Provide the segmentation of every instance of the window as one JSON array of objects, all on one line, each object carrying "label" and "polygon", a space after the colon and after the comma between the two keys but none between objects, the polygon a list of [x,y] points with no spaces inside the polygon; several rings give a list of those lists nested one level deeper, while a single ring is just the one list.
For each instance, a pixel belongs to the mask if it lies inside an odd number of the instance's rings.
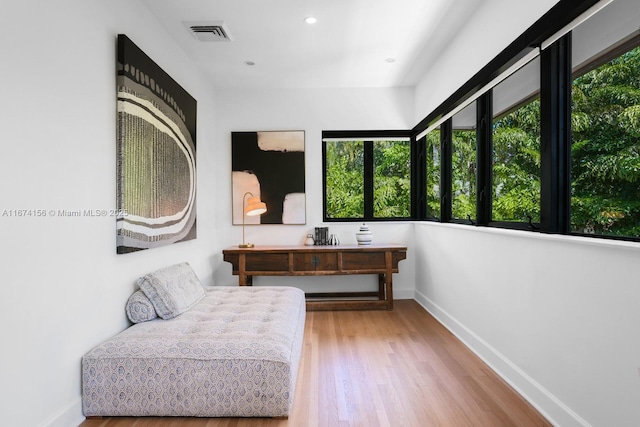
[{"label": "window", "polygon": [[441,209],[440,205],[441,201],[441,134],[440,126],[430,132],[426,136],[426,146],[425,150],[426,166],[426,217],[431,218],[440,219],[441,215]]},{"label": "window", "polygon": [[410,184],[411,156],[411,147],[409,139],[403,140],[389,140],[373,141],[374,181],[374,218],[408,218],[411,214],[411,188]]},{"label": "window", "polygon": [[368,132],[346,131],[324,131],[323,137],[324,191],[324,221],[341,220],[405,219],[411,218],[411,145],[408,131],[378,131]]},{"label": "window", "polygon": [[452,127],[451,148],[452,158],[451,162],[452,168],[452,182],[451,197],[452,219],[475,221],[476,215],[476,110],[475,101],[463,109],[452,117]]},{"label": "window", "polygon": [[364,141],[325,141],[325,189],[326,193],[325,200],[325,216],[329,218],[341,219],[350,218],[364,218]]},{"label": "window", "polygon": [[540,222],[540,104],[539,96],[540,88],[540,59],[535,58],[495,87],[493,93],[492,160],[492,188],[491,221],[536,223]]},{"label": "window", "polygon": [[[640,11],[633,0],[573,2],[562,0],[545,15],[419,123],[413,132],[424,144],[425,187],[427,220],[435,218],[437,191],[441,197],[440,220],[477,225],[540,230],[549,233],[573,233],[640,241],[640,32],[637,27]],[[441,152],[434,151],[438,124],[441,138]],[[439,157],[441,176],[434,177],[436,152]]]},{"label": "window", "polygon": [[638,5],[623,1],[612,3],[596,15],[576,28],[573,33],[572,67],[573,77],[571,96],[572,111],[571,116],[571,231],[575,233],[614,236],[640,237],[640,46],[640,37],[637,33]]},{"label": "window", "polygon": [[323,157],[325,193],[324,220],[425,219],[476,225],[539,230],[547,233],[576,234],[640,241],[640,32],[637,27],[640,11],[635,0],[618,0],[611,2],[560,0],[555,6],[410,131],[323,131]]}]

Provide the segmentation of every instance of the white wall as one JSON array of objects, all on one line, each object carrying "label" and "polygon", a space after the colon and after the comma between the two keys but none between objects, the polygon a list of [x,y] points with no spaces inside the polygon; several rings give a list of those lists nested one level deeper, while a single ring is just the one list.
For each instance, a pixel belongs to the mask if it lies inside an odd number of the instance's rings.
[{"label": "white wall", "polygon": [[494,0],[484,0],[468,22],[461,27],[456,38],[452,39],[438,58],[432,58],[433,64],[416,87],[414,118],[414,125],[420,121],[458,89],[468,80],[509,45],[514,40],[558,2],[558,0],[516,1]]},{"label": "white wall", "polygon": [[[0,232],[2,244],[2,308],[0,317],[3,339],[0,366],[0,412],[4,426],[72,426],[81,422],[80,385],[80,359],[91,347],[128,326],[124,306],[138,276],[177,261],[189,261],[206,284],[212,283],[213,255],[218,250],[214,226],[217,216],[213,197],[218,180],[213,167],[214,105],[213,90],[145,9],[133,0],[60,0],[53,2],[25,0],[4,3],[0,17],[0,50],[2,54],[2,99],[0,113],[3,126],[1,163]],[[115,254],[115,219],[111,217],[12,217],[2,213],[12,209],[113,209],[115,205],[115,80],[116,34],[126,33],[133,41],[198,100],[198,240],[126,255]]]},{"label": "white wall", "polygon": [[640,425],[640,342],[638,338],[640,288],[638,280],[640,276],[640,244],[482,228],[455,225],[416,223],[417,298],[422,304],[536,405],[555,425],[634,426]]},{"label": "white wall", "polygon": [[[231,199],[231,131],[283,130],[305,130],[306,225],[270,225],[246,226],[246,240],[258,244],[302,244],[304,237],[318,226],[328,226],[331,232],[337,234],[342,243],[356,243],[355,234],[361,223],[322,223],[322,166],[321,135],[323,130],[351,130],[408,129],[412,126],[413,94],[411,89],[323,89],[249,90],[219,89],[216,93],[216,181],[224,184],[218,188],[218,199],[225,207],[218,219],[215,237],[227,247],[238,244],[242,239],[242,226],[231,226],[231,208],[226,206]],[[350,290],[377,290],[377,279],[374,275],[360,276],[296,277],[258,277],[254,279],[254,285],[267,285],[278,284],[295,285],[307,291],[319,291],[344,290],[346,280]],[[413,243],[412,223],[406,222],[382,223],[372,222],[368,224],[374,235],[374,241],[399,243],[409,246]],[[414,268],[412,251],[408,250],[407,260],[400,262],[400,273],[394,276],[394,297],[399,298],[412,298],[414,291]],[[237,276],[231,276],[231,265],[222,261],[222,255],[220,251],[215,256],[215,275],[217,284],[237,284]]]},{"label": "white wall", "polygon": [[[80,423],[80,357],[91,347],[128,326],[123,307],[138,276],[177,261],[189,261],[205,284],[235,285],[230,265],[222,261],[221,249],[241,241],[241,227],[231,226],[230,131],[303,129],[306,133],[307,222],[305,226],[251,226],[246,231],[255,244],[298,243],[314,226],[327,225],[345,242],[353,242],[358,223],[322,223],[320,140],[323,129],[408,129],[420,120],[555,2],[550,1],[526,3],[486,0],[488,6],[527,8],[529,13],[511,11],[502,22],[481,30],[494,39],[494,51],[480,50],[472,35],[481,28],[472,21],[451,46],[451,52],[438,61],[418,86],[415,98],[409,89],[253,91],[214,91],[142,6],[134,0],[61,0],[54,2],[22,1],[4,5],[0,20],[0,50],[3,54],[2,138],[0,212],[14,209],[109,209],[115,206],[115,37],[124,32],[198,100],[198,239],[129,255],[115,255],[115,222],[114,218],[1,217],[3,306],[0,316],[3,338],[0,366],[0,410],[4,425],[68,426]],[[395,279],[396,297],[412,297],[417,282],[417,298],[560,425],[638,425],[640,388],[638,329],[639,319],[639,245],[596,241],[449,225],[397,223],[369,223],[377,241],[396,241],[410,247]],[[342,287],[344,278],[299,278],[291,281],[307,290]],[[351,277],[349,285],[371,287],[371,277]],[[256,278],[257,285],[274,283],[272,279]]]},{"label": "white wall", "polygon": [[[135,280],[145,273],[179,261],[189,261],[205,284],[236,284],[229,264],[222,261],[221,250],[241,240],[241,228],[231,226],[230,131],[242,130],[304,129],[307,137],[307,226],[253,226],[247,231],[256,243],[298,243],[307,232],[321,224],[320,134],[322,129],[409,129],[414,101],[410,90],[372,90],[260,92],[224,92],[219,97],[139,2],[122,0],[37,2],[30,0],[6,5],[0,18],[0,46],[3,53],[3,99],[0,110],[3,123],[0,212],[21,209],[66,210],[115,208],[115,76],[116,34],[126,33],[133,41],[198,100],[197,168],[198,172],[198,239],[126,255],[115,254],[115,218],[1,216],[3,305],[0,317],[4,338],[0,371],[0,411],[5,425],[65,427],[81,423],[80,359],[90,348],[128,326],[123,306],[135,287]],[[413,244],[411,223],[371,224],[376,240]],[[411,258],[401,263],[401,273],[396,276],[396,297],[413,296],[414,268]],[[356,224],[330,224],[344,242],[355,241]],[[355,287],[369,287],[376,280],[368,276],[354,279]],[[343,287],[334,280],[329,286]],[[326,288],[326,281],[315,285]]]},{"label": "white wall", "polygon": [[[452,224],[418,223],[415,231],[416,299],[421,303],[542,411],[557,426],[640,426],[640,345],[639,337],[640,311],[637,306],[640,299],[640,244],[472,227]],[[416,122],[423,118],[539,18],[556,1],[516,2],[488,0],[424,77],[416,89]],[[483,19],[492,23],[488,26],[481,23]]]}]

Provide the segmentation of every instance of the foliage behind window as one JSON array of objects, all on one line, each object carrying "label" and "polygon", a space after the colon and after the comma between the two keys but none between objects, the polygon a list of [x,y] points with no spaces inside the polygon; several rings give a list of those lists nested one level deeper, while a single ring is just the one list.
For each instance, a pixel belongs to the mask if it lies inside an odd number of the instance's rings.
[{"label": "foliage behind window", "polygon": [[332,139],[324,139],[325,149],[325,165],[326,207],[325,218],[330,219],[410,218],[411,214],[411,145],[409,139],[350,140]]},{"label": "foliage behind window", "polygon": [[375,141],[373,145],[374,153],[374,218],[405,218],[411,215],[411,192],[410,182],[411,160],[411,149],[409,141]]},{"label": "foliage behind window", "polygon": [[536,223],[540,221],[540,101],[536,99],[495,121],[493,127],[493,192],[492,221],[526,222],[530,220]]},{"label": "foliage behind window", "polygon": [[364,141],[326,141],[326,215],[330,218],[364,218]]},{"label": "foliage behind window", "polygon": [[640,46],[575,79],[572,88],[572,184],[571,221],[573,231],[609,235],[640,237]]},{"label": "foliage behind window", "polygon": [[429,218],[440,218],[441,206],[440,208],[441,198],[441,147],[440,142],[441,134],[440,129],[435,129],[427,134],[426,141],[426,195],[427,199],[426,216]]},{"label": "foliage behind window", "polygon": [[452,218],[459,219],[469,219],[474,220],[476,217],[476,190],[476,130],[456,130],[454,129],[452,133]]}]

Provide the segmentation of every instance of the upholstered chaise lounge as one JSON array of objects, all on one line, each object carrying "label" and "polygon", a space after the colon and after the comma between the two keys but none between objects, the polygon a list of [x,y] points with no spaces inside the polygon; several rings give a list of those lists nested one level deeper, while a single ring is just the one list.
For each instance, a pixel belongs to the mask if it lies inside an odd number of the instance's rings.
[{"label": "upholstered chaise lounge", "polygon": [[136,324],[91,350],[82,359],[82,387],[84,416],[116,416],[287,417],[292,409],[298,367],[301,355],[305,318],[304,294],[300,289],[285,287],[203,287],[187,263],[182,263],[143,277],[138,282],[141,289],[132,295],[127,304],[127,314]]}]

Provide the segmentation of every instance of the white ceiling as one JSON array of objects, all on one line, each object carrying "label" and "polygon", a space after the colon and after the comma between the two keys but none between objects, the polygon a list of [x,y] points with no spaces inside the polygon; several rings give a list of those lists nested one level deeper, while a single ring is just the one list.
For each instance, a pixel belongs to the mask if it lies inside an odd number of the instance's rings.
[{"label": "white ceiling", "polygon": [[[244,88],[305,88],[380,87],[414,86],[437,56],[484,0],[141,0],[174,39],[212,81],[215,87]],[[204,42],[196,40],[184,22],[223,21],[232,37],[232,42]],[[306,24],[303,19],[312,15],[319,21],[312,25]],[[245,65],[247,61],[255,62],[253,66]],[[393,58],[396,62],[387,62],[387,58]]]}]

